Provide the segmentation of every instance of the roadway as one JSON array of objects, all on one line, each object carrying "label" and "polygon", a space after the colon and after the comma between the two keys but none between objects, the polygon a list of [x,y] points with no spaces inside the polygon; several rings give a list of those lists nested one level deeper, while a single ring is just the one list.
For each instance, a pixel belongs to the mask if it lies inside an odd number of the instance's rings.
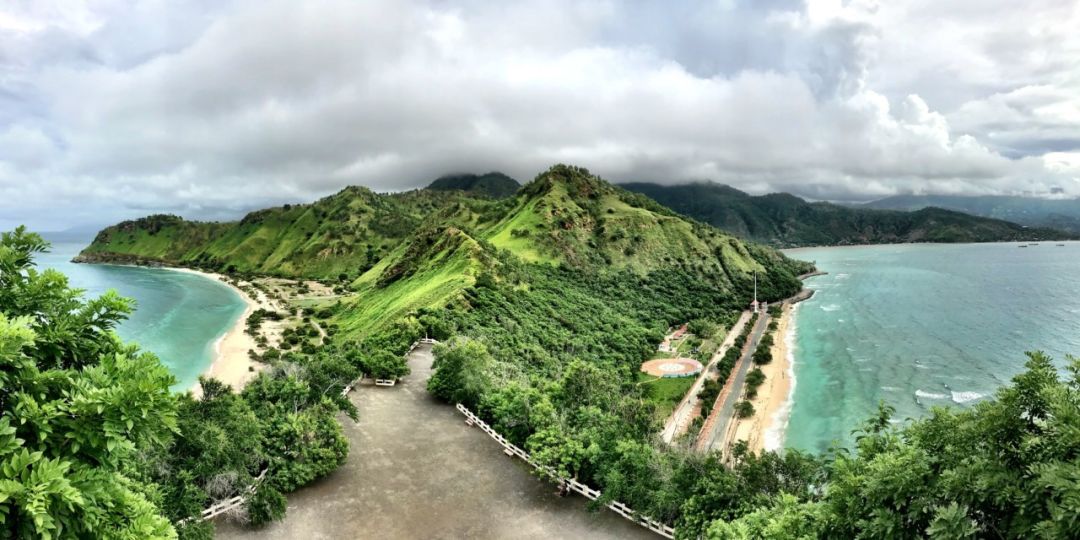
[{"label": "roadway", "polygon": [[769,323],[770,317],[767,312],[762,311],[748,338],[749,345],[735,367],[735,372],[728,392],[723,398],[720,408],[712,412],[717,416],[708,433],[703,434],[706,438],[704,443],[697,445],[704,452],[709,452],[722,443],[723,435],[726,431],[734,413],[735,404],[742,398],[743,386],[747,374],[752,364],[752,356]]},{"label": "roadway", "polygon": [[698,394],[703,386],[706,378],[711,376],[714,367],[732,345],[737,336],[741,333],[751,314],[749,311],[744,311],[728,333],[722,343],[703,370],[684,398],[669,417],[661,434],[662,440],[669,445],[675,438],[686,430],[695,417],[694,413],[699,403]]}]

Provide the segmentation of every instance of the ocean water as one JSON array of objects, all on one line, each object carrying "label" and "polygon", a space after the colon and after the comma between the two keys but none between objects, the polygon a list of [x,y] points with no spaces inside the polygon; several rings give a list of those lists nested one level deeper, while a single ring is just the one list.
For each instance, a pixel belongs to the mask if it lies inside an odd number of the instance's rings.
[{"label": "ocean water", "polygon": [[111,288],[136,301],[135,312],[117,327],[117,332],[124,340],[137,342],[142,349],[155,353],[177,378],[173,390],[182,391],[188,389],[197,381],[198,375],[207,369],[213,359],[215,343],[235,324],[247,305],[233,289],[215,280],[196,275],[169,270],[108,265],[75,264],[70,261],[86,243],[54,243],[51,252],[38,256],[38,269],[54,268],[67,275],[72,286],[85,290],[88,297],[98,296]]},{"label": "ocean water", "polygon": [[1065,354],[1080,355],[1080,243],[1070,242],[1061,247],[1051,242],[1020,249],[1017,244],[898,245],[787,250],[791,257],[813,261],[829,275],[807,279],[807,287],[817,291],[814,297],[798,306],[792,338],[796,382],[783,446],[819,452],[836,442],[849,447],[854,439],[850,432],[876,411],[880,399],[896,408],[896,420],[919,417],[935,405],[968,406],[991,395],[1024,368],[1025,351],[1040,350],[1052,355],[1060,368],[1065,365]]}]

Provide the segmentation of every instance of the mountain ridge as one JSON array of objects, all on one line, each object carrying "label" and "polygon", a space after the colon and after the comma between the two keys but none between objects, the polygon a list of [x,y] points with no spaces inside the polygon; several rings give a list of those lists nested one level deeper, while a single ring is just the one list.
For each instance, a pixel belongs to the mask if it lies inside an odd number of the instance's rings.
[{"label": "mountain ridge", "polygon": [[746,239],[784,248],[829,245],[924,242],[954,243],[959,242],[1018,241],[1056,240],[1076,238],[1078,234],[1044,228],[1031,228],[998,219],[980,217],[940,208],[926,208],[911,212],[850,207],[826,202],[809,202],[788,193],[775,193],[753,196],[727,185],[702,182],[670,186],[648,183],[633,183],[621,184],[624,188],[650,197],[676,211]]}]

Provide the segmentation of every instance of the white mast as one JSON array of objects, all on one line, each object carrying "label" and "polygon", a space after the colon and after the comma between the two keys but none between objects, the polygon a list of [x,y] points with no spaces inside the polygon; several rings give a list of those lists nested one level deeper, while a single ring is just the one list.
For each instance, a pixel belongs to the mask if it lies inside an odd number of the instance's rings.
[{"label": "white mast", "polygon": [[752,304],[754,313],[758,313],[757,287],[756,276],[756,270],[754,273],[754,295]]}]

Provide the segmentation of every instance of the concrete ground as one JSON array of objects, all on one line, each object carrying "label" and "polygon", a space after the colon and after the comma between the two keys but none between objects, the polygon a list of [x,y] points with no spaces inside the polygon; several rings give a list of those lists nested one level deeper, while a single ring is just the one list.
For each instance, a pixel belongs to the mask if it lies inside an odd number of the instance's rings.
[{"label": "concrete ground", "polygon": [[410,354],[411,375],[393,388],[359,387],[351,395],[360,412],[359,424],[344,418],[344,430],[350,441],[350,455],[345,465],[330,475],[289,495],[286,519],[256,530],[221,521],[217,524],[217,537],[227,539],[257,538],[264,539],[438,539],[661,538],[607,510],[588,512],[585,498],[575,496],[557,497],[555,486],[532,475],[528,466],[503,454],[500,446],[478,429],[466,427],[462,416],[451,406],[436,401],[424,390],[433,357],[427,344]]}]

